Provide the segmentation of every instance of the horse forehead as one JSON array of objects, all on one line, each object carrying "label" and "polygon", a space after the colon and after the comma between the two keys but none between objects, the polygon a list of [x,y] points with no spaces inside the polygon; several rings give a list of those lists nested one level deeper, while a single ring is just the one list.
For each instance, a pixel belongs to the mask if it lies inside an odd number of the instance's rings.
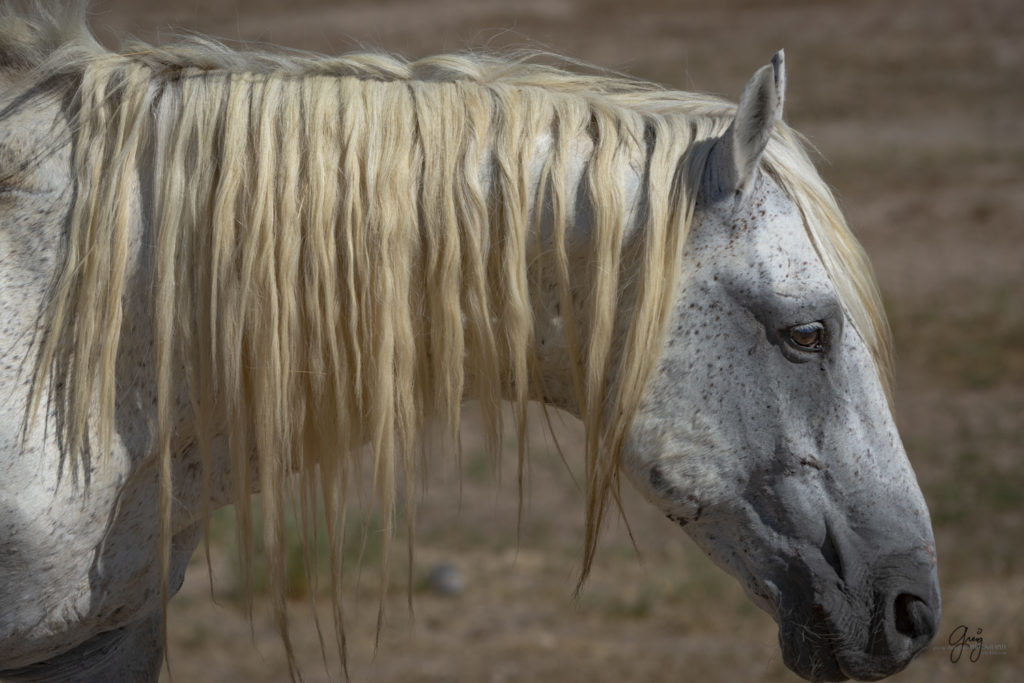
[{"label": "horse forehead", "polygon": [[761,289],[769,289],[781,296],[798,296],[810,287],[831,289],[828,275],[810,239],[801,213],[797,206],[770,177],[762,175],[754,191],[737,204],[723,203],[710,207],[697,237],[697,249],[712,254],[711,264],[715,271],[714,277],[736,285],[756,286]]}]

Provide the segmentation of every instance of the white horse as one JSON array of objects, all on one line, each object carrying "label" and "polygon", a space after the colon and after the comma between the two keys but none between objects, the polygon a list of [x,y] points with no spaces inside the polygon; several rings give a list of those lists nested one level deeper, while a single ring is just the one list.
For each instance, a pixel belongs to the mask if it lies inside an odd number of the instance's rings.
[{"label": "white horse", "polygon": [[[587,429],[585,578],[603,518],[622,471],[650,501],[676,522],[776,620],[786,665],[809,680],[876,679],[900,670],[931,640],[939,621],[940,601],[929,515],[890,414],[888,332],[869,265],[792,131],[781,120],[785,75],[781,53],[753,76],[737,106],[616,76],[576,75],[549,66],[478,56],[446,56],[409,63],[386,57],[241,54],[200,38],[164,48],[136,44],[108,53],[89,36],[80,11],[17,13],[0,9],[0,632],[0,678],[15,680],[155,680],[162,660],[161,619],[212,510],[262,489],[270,579],[285,642],[282,482],[298,476],[306,511],[318,502],[326,510],[335,576],[339,576],[344,513],[355,483],[371,476],[387,539],[413,494],[425,423],[434,419],[454,441],[462,399],[479,398],[493,445],[499,442],[501,399],[513,401],[522,438],[528,400],[543,400],[579,415]],[[341,576],[334,589],[336,623],[343,634]],[[250,514],[240,505],[242,545],[249,542]]]}]

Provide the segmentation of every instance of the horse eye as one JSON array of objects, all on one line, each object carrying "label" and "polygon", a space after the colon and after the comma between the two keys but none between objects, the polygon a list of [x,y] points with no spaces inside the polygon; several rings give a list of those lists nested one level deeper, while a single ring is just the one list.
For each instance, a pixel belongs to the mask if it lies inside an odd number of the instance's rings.
[{"label": "horse eye", "polygon": [[822,351],[824,347],[825,331],[824,325],[820,322],[809,323],[797,325],[789,328],[788,333],[790,341],[796,346],[804,350],[818,352]]}]

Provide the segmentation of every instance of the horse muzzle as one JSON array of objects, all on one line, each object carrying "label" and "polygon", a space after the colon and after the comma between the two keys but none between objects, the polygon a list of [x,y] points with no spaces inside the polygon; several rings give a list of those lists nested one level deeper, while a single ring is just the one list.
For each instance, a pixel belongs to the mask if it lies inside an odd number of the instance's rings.
[{"label": "horse muzzle", "polygon": [[[937,631],[941,614],[941,601],[933,554],[925,550],[886,556],[869,569],[850,576],[833,574],[825,579],[813,578],[810,598],[781,605],[778,614],[788,616],[780,620],[780,644],[786,665],[797,674],[811,681],[878,680],[900,671],[927,646]],[[794,593],[783,590],[782,595]]]}]

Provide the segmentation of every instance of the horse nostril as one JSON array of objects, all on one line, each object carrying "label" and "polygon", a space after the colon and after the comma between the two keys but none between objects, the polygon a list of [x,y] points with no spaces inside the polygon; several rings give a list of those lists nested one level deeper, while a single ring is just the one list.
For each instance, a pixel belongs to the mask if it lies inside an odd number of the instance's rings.
[{"label": "horse nostril", "polygon": [[906,593],[901,593],[895,598],[894,611],[895,627],[899,633],[913,640],[923,636],[931,637],[937,628],[934,612],[925,601],[913,595]]}]

